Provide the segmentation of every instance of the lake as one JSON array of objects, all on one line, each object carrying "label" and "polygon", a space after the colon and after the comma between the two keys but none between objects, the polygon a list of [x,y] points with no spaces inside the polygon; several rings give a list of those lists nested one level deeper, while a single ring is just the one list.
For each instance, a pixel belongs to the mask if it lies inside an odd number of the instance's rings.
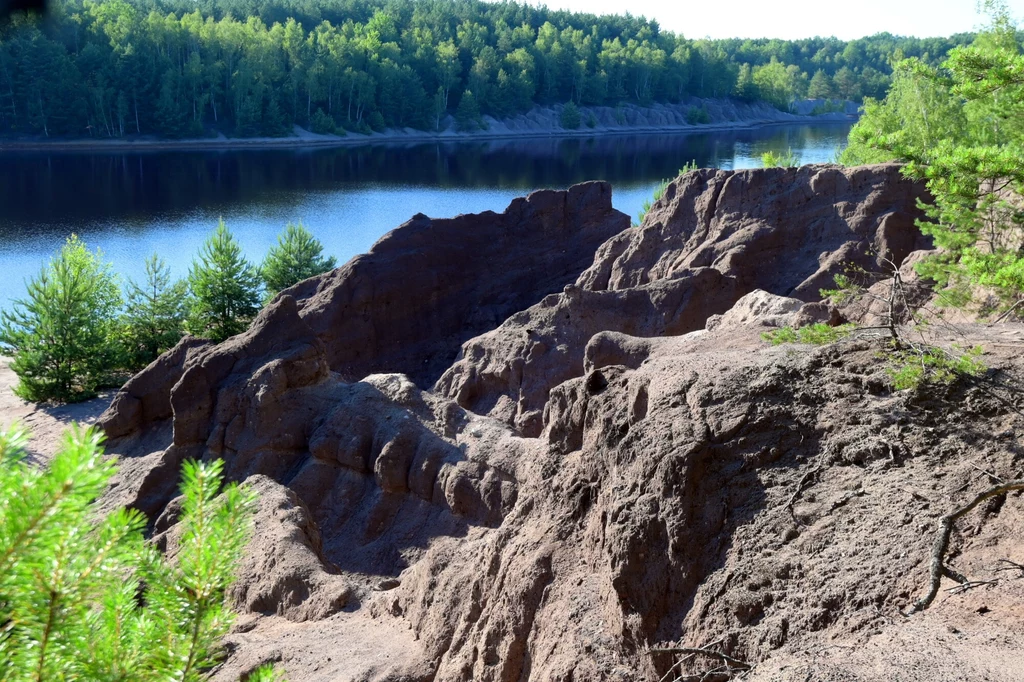
[{"label": "lake", "polygon": [[792,150],[802,164],[828,162],[844,144],[851,124],[831,123],[681,135],[650,135],[294,150],[203,152],[63,153],[0,153],[0,307],[25,294],[24,280],[36,274],[69,234],[76,233],[91,247],[100,247],[121,276],[140,278],[145,258],[155,252],[166,258],[175,277],[185,276],[192,258],[222,216],[254,263],[261,260],[287,222],[301,220],[341,263],[369,249],[378,238],[420,212],[436,218],[505,208],[511,199],[538,188],[563,188],[581,181],[601,179],[612,182],[615,207],[634,217],[662,179],[673,177],[686,162],[728,169],[759,167],[762,152]]}]

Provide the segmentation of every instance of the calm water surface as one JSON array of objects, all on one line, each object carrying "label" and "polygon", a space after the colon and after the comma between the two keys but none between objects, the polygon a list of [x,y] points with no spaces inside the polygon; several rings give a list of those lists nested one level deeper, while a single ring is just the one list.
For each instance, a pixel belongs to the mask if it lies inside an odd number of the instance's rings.
[{"label": "calm water surface", "polygon": [[762,152],[792,150],[802,163],[828,162],[845,142],[849,124],[772,127],[751,131],[664,136],[610,136],[606,138],[393,146],[307,150],[0,155],[0,307],[25,293],[25,279],[35,275],[69,234],[78,233],[92,247],[100,247],[123,277],[141,277],[143,259],[155,252],[166,258],[175,276],[184,276],[194,254],[222,216],[253,261],[260,261],[287,221],[302,220],[341,263],[366,250],[381,236],[420,211],[435,218],[505,208],[512,198],[542,187],[563,188],[580,181],[602,179],[613,183],[614,206],[634,217],[661,179],[671,177],[687,162],[727,169],[757,167]]}]

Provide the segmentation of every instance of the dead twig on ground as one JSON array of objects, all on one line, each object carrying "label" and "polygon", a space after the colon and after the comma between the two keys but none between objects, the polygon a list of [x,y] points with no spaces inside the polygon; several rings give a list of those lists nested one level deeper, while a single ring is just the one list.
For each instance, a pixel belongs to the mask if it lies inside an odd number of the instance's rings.
[{"label": "dead twig on ground", "polygon": [[691,654],[697,656],[701,655],[716,658],[739,670],[748,670],[752,668],[751,664],[723,653],[708,648],[690,647],[670,647],[668,648],[653,648],[648,651],[652,653]]},{"label": "dead twig on ground", "polygon": [[983,469],[972,463],[968,465],[981,473],[989,477],[994,483],[998,484],[1002,484],[1005,482],[1002,478],[995,474],[987,470]]},{"label": "dead twig on ground", "polygon": [[1000,563],[1008,564],[1006,566],[994,569],[995,572],[1014,571],[1019,571],[1024,577],[1024,565],[1011,561],[1007,559],[1000,559],[999,562]]},{"label": "dead twig on ground", "polygon": [[997,580],[983,581],[969,581],[948,589],[947,592],[951,594],[961,594],[976,588],[988,585],[997,585],[999,581]]},{"label": "dead twig on ground", "polygon": [[1014,305],[990,323],[988,326],[991,327],[1000,322],[1007,317],[1023,304],[1024,304],[1024,299],[1022,299],[1017,301]]},{"label": "dead twig on ground", "polygon": [[812,478],[816,478],[822,467],[820,464],[804,474],[798,483],[796,489],[787,503],[786,507],[793,521],[799,525],[805,525],[796,517],[794,507],[800,496],[810,483]]},{"label": "dead twig on ground", "polygon": [[931,579],[929,589],[926,595],[915,601],[908,615],[922,611],[929,607],[937,595],[940,588],[942,577],[949,577],[962,585],[971,582],[963,576],[946,566],[944,562],[955,522],[988,499],[1011,492],[1024,490],[1024,478],[1003,483],[980,493],[969,503],[940,518],[939,522],[940,530],[933,547],[931,559]]}]

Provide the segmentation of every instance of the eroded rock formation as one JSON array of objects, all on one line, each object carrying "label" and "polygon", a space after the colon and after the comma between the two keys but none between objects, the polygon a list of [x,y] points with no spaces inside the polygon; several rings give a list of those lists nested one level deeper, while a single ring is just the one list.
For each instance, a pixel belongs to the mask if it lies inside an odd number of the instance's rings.
[{"label": "eroded rock formation", "polygon": [[494,415],[532,437],[539,433],[549,389],[582,372],[585,345],[598,332],[615,331],[641,337],[672,336],[703,328],[709,316],[726,312],[742,295],[758,289],[811,302],[820,300],[819,289],[833,287],[835,275],[850,267],[877,269],[881,258],[900,263],[913,251],[928,245],[915,226],[917,199],[924,195],[920,186],[901,177],[896,164],[850,169],[817,166],[737,172],[708,169],[688,173],[671,182],[639,226],[622,232],[601,246],[591,266],[560,295],[550,296],[491,331],[466,343],[458,361],[440,379],[435,390],[474,412]]},{"label": "eroded rock formation", "polygon": [[[840,319],[816,294],[849,261],[871,268],[882,255],[898,264],[926,244],[913,224],[922,190],[889,166],[849,169],[816,165],[797,170],[699,171],[678,178],[637,229],[611,209],[608,186],[593,184],[518,200],[504,213],[433,222],[420,216],[383,239],[369,255],[279,295],[246,333],[215,346],[188,339],[126,385],[103,420],[115,451],[123,454],[122,475],[108,502],[134,505],[158,517],[155,530],[173,548],[175,471],[184,457],[224,457],[229,475],[261,490],[260,532],[245,566],[235,603],[247,614],[217,679],[234,679],[264,660],[280,660],[294,681],[353,679],[467,681],[662,679],[674,659],[646,651],[657,644],[714,645],[771,673],[765,680],[850,679],[840,664],[821,667],[808,652],[834,641],[857,642],[912,600],[930,542],[922,540],[923,517],[944,511],[902,491],[942,469],[951,489],[973,475],[954,459],[967,452],[1000,472],[1014,465],[1004,434],[1021,430],[1020,395],[997,398],[958,386],[942,401],[892,393],[870,338],[828,348],[768,347],[759,335],[768,326]],[[972,568],[1006,535],[987,531],[961,549]],[[1021,370],[1021,349],[992,357],[993,366]],[[880,680],[899,665],[887,659],[862,679]],[[943,659],[966,668],[969,657],[952,645]],[[1003,522],[1020,531],[1023,516],[1005,511]],[[969,421],[945,419],[953,409],[970,410]],[[996,616],[1010,618],[1014,607],[1000,602]]]}]

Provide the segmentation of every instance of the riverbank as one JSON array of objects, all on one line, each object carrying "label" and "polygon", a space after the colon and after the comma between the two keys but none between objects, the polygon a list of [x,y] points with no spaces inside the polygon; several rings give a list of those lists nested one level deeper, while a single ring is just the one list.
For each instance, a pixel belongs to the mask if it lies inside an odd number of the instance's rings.
[{"label": "riverbank", "polygon": [[[585,138],[628,135],[685,134],[754,129],[766,126],[808,123],[847,122],[856,118],[849,105],[843,111],[817,115],[787,113],[763,103],[746,104],[727,100],[694,100],[681,104],[669,105],[602,107],[580,107],[580,128],[567,130],[560,123],[563,106],[537,107],[527,113],[501,120],[482,116],[481,129],[472,131],[458,130],[450,116],[444,123],[441,133],[405,128],[362,134],[350,132],[344,135],[320,135],[294,125],[293,135],[281,137],[230,138],[223,135],[208,138],[168,139],[147,137],[108,139],[33,139],[0,140],[0,152],[107,151],[168,151],[172,150],[211,151],[347,147],[373,145],[405,145],[444,142],[468,142],[518,139]],[[689,122],[697,119],[707,121],[703,123]]]}]

